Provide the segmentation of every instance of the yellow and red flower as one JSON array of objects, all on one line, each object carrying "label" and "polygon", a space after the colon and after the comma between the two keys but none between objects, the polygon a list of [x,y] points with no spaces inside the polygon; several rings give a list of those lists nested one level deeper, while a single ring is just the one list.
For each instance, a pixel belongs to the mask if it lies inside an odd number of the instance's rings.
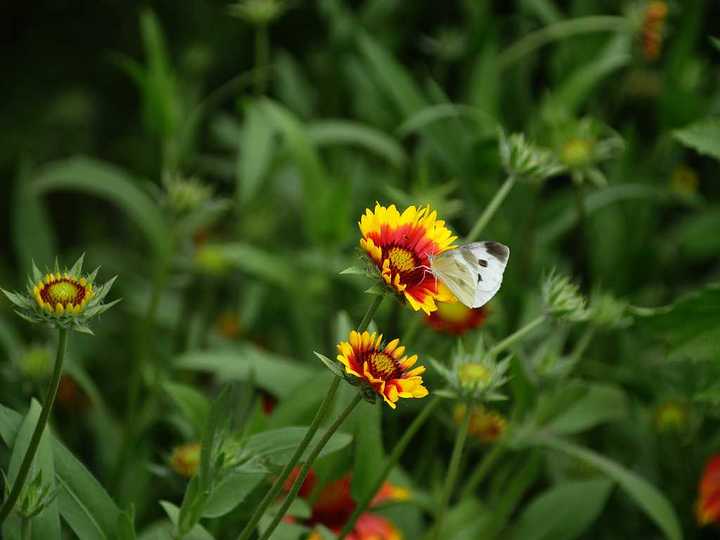
[{"label": "yellow and red flower", "polygon": [[388,519],[381,516],[369,513],[364,513],[358,518],[353,531],[346,536],[346,540],[402,540],[402,534]]},{"label": "yellow and red flower", "polygon": [[[351,495],[351,474],[346,474],[340,478],[327,484],[319,493],[312,507],[312,513],[307,524],[313,526],[321,524],[336,533],[340,531],[355,510],[356,504]],[[358,519],[353,530],[346,538],[353,540],[402,540],[402,535],[398,530],[389,520],[365,511]],[[385,502],[396,501],[400,502],[409,499],[409,489],[385,482],[370,504],[370,509]],[[317,540],[321,538],[317,532],[313,530],[307,540]]]},{"label": "yellow and red flower", "polygon": [[696,506],[697,521],[702,526],[720,522],[720,454],[716,454],[710,458],[704,470],[699,487],[699,497]]},{"label": "yellow and red flower", "polygon": [[56,262],[54,270],[43,275],[33,263],[33,278],[28,278],[26,294],[0,290],[18,309],[17,314],[31,322],[45,322],[57,327],[87,333],[93,333],[86,325],[92,317],[102,314],[120,300],[104,304],[103,300],[114,283],[115,278],[96,288],[94,282],[98,269],[88,275],[82,275],[83,257],[82,255],[69,270],[61,271]]},{"label": "yellow and red flower", "polygon": [[437,331],[453,335],[462,335],[471,330],[479,327],[483,325],[486,319],[488,312],[487,306],[483,306],[479,308],[470,308],[459,302],[453,303],[437,302],[437,310],[425,316],[425,320],[428,325]]},{"label": "yellow and red flower", "polygon": [[[507,427],[507,421],[504,416],[497,412],[485,408],[481,406],[472,407],[468,434],[473,437],[477,438],[480,442],[488,444],[494,442],[503,435]],[[453,412],[454,421],[459,425],[464,419],[468,408],[464,405],[457,405]]]},{"label": "yellow and red flower", "polygon": [[75,315],[80,314],[85,308],[94,295],[93,286],[84,278],[79,278],[66,272],[62,274],[58,272],[46,274],[33,288],[33,296],[39,307],[49,313]]},{"label": "yellow and red flower", "polygon": [[170,465],[173,470],[180,475],[186,478],[190,478],[195,475],[200,464],[201,450],[201,444],[198,442],[190,442],[174,448],[169,460]]},{"label": "yellow and red flower", "polygon": [[368,208],[358,224],[363,237],[359,244],[377,267],[385,284],[405,299],[415,311],[421,310],[428,314],[437,309],[436,301],[452,302],[457,300],[448,289],[433,276],[429,269],[428,255],[436,255],[454,247],[453,243],[457,238],[445,225],[444,221],[437,219],[437,213],[428,206],[423,208],[409,207],[400,213],[393,204],[386,208],[377,203],[373,212]]},{"label": "yellow and red flower", "polygon": [[428,395],[428,391],[423,385],[422,375],[425,371],[425,367],[421,366],[410,369],[417,361],[417,355],[408,356],[404,355],[405,347],[400,345],[399,338],[384,345],[382,341],[384,336],[365,331],[361,334],[353,330],[349,336],[349,340],[338,344],[338,351],[337,360],[343,364],[347,373],[356,377],[382,397],[390,407],[396,408],[396,402],[401,398],[421,398]]}]

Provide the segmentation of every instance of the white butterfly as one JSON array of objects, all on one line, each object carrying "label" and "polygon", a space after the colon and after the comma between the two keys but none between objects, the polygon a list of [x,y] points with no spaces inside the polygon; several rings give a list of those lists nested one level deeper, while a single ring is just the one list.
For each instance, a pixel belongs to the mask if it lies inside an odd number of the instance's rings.
[{"label": "white butterfly", "polygon": [[504,272],[509,258],[510,251],[508,247],[498,242],[492,241],[484,241],[467,244],[440,254],[428,257],[431,271],[436,278],[443,282],[464,305],[471,308],[477,308],[487,303],[500,289]]}]

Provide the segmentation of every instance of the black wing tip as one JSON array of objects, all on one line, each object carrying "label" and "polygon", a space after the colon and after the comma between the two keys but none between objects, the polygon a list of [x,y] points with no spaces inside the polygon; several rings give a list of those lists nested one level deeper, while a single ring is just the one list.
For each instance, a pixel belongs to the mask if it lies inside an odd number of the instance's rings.
[{"label": "black wing tip", "polygon": [[510,248],[505,245],[495,241],[485,241],[485,247],[489,254],[493,255],[497,259],[504,264],[508,260],[510,252]]}]

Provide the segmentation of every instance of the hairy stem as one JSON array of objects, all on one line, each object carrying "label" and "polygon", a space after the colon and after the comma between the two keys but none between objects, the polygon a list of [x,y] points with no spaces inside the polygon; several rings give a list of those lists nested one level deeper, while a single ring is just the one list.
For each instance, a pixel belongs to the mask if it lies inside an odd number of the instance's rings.
[{"label": "hairy stem", "polygon": [[[288,477],[310,443],[326,415],[333,400],[341,379],[340,377],[335,377],[308,430],[292,456],[254,511],[250,519],[243,529],[238,540],[248,540],[267,509],[277,496]],[[385,296],[376,296],[364,316],[358,328],[360,332],[365,331]]]},{"label": "hairy stem", "polygon": [[466,242],[472,242],[476,240],[499,208],[511,190],[515,183],[515,176],[509,176],[494,196],[474,225],[466,238]]},{"label": "hairy stem", "polygon": [[446,480],[443,490],[437,514],[432,538],[435,540],[440,540],[449,503],[459,472],[462,455],[467,437],[472,416],[468,410],[456,435],[450,462],[447,473]]},{"label": "hairy stem", "polygon": [[350,403],[331,426],[326,430],[324,435],[314,448],[303,465],[290,491],[287,495],[282,505],[274,517],[271,523],[261,536],[261,540],[268,540],[284,516],[302,486],[313,463],[331,437],[342,424],[362,399],[362,395],[359,391]]},{"label": "hairy stem", "polygon": [[417,432],[426,421],[440,402],[440,398],[434,397],[426,403],[422,411],[416,417],[400,439],[394,447],[382,471],[376,478],[371,487],[357,504],[352,514],[338,535],[338,540],[343,540],[353,529],[358,518],[366,509],[376,494],[391,471],[396,465],[408,445]]},{"label": "hairy stem", "polygon": [[545,321],[545,314],[539,316],[497,344],[488,351],[488,356],[496,356],[524,337]]},{"label": "hairy stem", "polygon": [[0,509],[0,527],[8,516],[18,499],[27,479],[33,461],[52,410],[57,393],[62,373],[67,343],[68,331],[60,327],[55,366],[41,413],[10,493]]}]

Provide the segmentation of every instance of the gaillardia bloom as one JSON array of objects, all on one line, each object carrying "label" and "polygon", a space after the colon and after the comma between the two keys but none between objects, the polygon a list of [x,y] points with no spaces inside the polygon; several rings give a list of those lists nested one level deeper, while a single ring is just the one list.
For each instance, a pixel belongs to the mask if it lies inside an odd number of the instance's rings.
[{"label": "gaillardia bloom", "polygon": [[359,226],[362,236],[360,245],[378,269],[385,284],[397,294],[405,298],[414,310],[423,310],[427,315],[437,309],[436,301],[453,302],[455,297],[429,270],[428,255],[436,255],[454,247],[453,243],[456,239],[442,220],[438,220],[436,212],[431,210],[429,206],[423,208],[409,207],[401,214],[394,205],[386,207],[376,204],[374,211],[367,209],[365,214],[360,219]]},{"label": "gaillardia bloom", "polygon": [[421,366],[410,369],[417,361],[417,355],[404,356],[405,347],[399,345],[399,338],[384,345],[382,341],[383,336],[365,331],[361,334],[354,330],[350,333],[348,342],[339,342],[337,359],[345,366],[346,373],[359,379],[361,383],[382,397],[388,405],[395,409],[398,398],[421,398],[428,395],[428,391],[423,385],[422,375],[426,368]]},{"label": "gaillardia bloom", "polygon": [[[483,443],[493,443],[505,433],[507,426],[507,421],[503,415],[495,411],[487,409],[481,406],[471,407],[471,414],[468,434]],[[456,424],[460,424],[464,419],[467,412],[467,406],[463,404],[458,404],[453,411],[453,417]]]},{"label": "gaillardia bloom", "polygon": [[84,256],[81,256],[69,270],[61,271],[56,263],[54,271],[43,275],[33,263],[33,279],[28,278],[27,294],[14,293],[0,289],[19,310],[15,313],[31,322],[46,322],[58,327],[86,333],[93,333],[87,326],[89,319],[106,311],[120,300],[105,304],[101,303],[115,281],[115,277],[99,287],[95,286],[94,281],[98,268],[89,275],[82,275],[82,267]]},{"label": "gaillardia bloom", "polygon": [[462,335],[471,330],[482,326],[486,319],[488,312],[487,306],[483,306],[479,308],[470,308],[459,302],[453,303],[437,302],[437,310],[425,316],[426,323],[436,331],[453,335]]},{"label": "gaillardia bloom", "polygon": [[715,454],[709,460],[704,470],[699,487],[699,496],[696,507],[697,519],[698,523],[702,526],[720,522],[720,454]]}]

